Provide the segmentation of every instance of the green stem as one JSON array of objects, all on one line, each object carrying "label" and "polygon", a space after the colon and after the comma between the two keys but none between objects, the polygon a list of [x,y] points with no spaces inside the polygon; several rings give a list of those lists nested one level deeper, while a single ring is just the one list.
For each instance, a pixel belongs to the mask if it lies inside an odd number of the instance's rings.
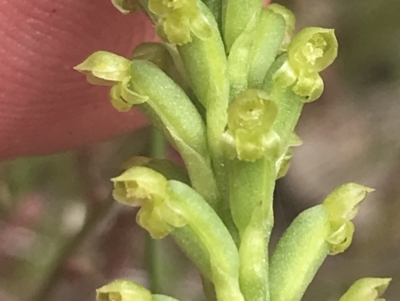
[{"label": "green stem", "polygon": [[[157,241],[151,238],[150,235],[147,235],[145,245],[146,253],[145,251],[146,256],[145,260],[150,284],[150,291],[154,293],[162,293],[164,290],[164,276],[161,269],[163,260],[161,252],[162,241]],[[167,143],[164,137],[161,132],[154,128],[152,128],[151,146],[151,150],[150,152],[152,157],[160,159],[164,159],[166,157],[167,147]]]},{"label": "green stem", "polygon": [[161,267],[163,261],[163,257],[161,253],[162,241],[158,241],[151,238],[150,235],[146,235],[145,248],[146,256],[145,260],[146,268],[148,275],[150,285],[149,286],[151,292],[156,293],[163,293],[165,288],[164,283],[165,283],[164,278]]},{"label": "green stem", "polygon": [[167,142],[165,138],[161,132],[155,128],[152,129],[151,150],[151,157],[154,158],[161,159],[165,159],[167,154]]}]

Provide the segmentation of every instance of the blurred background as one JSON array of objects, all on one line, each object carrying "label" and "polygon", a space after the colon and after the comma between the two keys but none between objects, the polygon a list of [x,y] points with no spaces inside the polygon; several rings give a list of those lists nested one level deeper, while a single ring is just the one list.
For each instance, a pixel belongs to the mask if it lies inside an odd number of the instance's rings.
[{"label": "blurred background", "polygon": [[[345,182],[354,181],[377,189],[368,197],[355,221],[356,231],[353,243],[347,252],[328,258],[307,292],[304,300],[317,301],[335,301],[358,278],[371,276],[392,277],[393,281],[386,294],[387,301],[400,300],[400,0],[288,0],[279,2],[294,10],[298,18],[298,29],[307,26],[335,27],[341,49],[336,63],[323,74],[326,88],[323,97],[315,103],[306,106],[296,131],[305,143],[295,149],[295,156],[289,174],[277,184],[275,205],[276,225],[272,243],[302,210],[320,202],[335,187]],[[116,278],[129,278],[163,293],[187,300],[203,300],[199,278],[192,266],[168,239],[152,244],[144,231],[135,224],[135,210],[116,204],[110,197],[111,185],[109,179],[117,174],[120,164],[133,155],[149,155],[152,129],[147,128],[111,141],[60,154],[42,157],[24,158],[0,163],[0,301],[50,301],[95,300],[95,289]]]}]

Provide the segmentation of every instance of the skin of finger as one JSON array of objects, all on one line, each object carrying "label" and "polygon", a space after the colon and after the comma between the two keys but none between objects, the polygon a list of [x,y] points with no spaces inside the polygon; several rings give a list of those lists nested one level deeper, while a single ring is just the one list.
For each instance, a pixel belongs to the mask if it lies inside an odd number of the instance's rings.
[{"label": "skin of finger", "polygon": [[145,125],[145,118],[133,110],[127,113],[116,112],[111,106],[108,100],[108,88],[89,85],[84,76],[72,69],[94,51],[102,49],[114,52],[121,55],[128,55],[135,45],[143,41],[153,40],[155,36],[153,27],[143,14],[122,16],[112,5],[109,0],[65,0],[61,1],[45,0],[0,0],[0,160],[22,156],[47,154],[71,149],[84,145],[106,140]]},{"label": "skin of finger", "polygon": [[144,117],[134,110],[127,113],[116,112],[111,106],[108,100],[108,89],[104,87],[90,86],[83,77],[71,68],[84,60],[89,54],[99,49],[111,51],[123,55],[128,55],[135,45],[144,41],[154,40],[155,34],[152,26],[144,15],[122,16],[111,4],[109,0],[66,0],[62,1],[44,0],[0,0],[0,160],[31,155],[42,155],[67,150],[113,138],[117,135],[134,130],[146,124]]}]

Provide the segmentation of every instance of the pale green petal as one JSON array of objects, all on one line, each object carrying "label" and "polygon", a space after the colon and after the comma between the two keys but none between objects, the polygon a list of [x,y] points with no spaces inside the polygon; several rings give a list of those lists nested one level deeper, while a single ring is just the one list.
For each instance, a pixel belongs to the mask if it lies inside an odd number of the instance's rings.
[{"label": "pale green petal", "polygon": [[267,94],[260,90],[250,89],[242,92],[233,100],[228,109],[228,127],[230,130],[234,130],[238,128],[243,128],[247,130],[266,132],[272,125],[277,115],[277,106],[269,98]]},{"label": "pale green petal", "polygon": [[291,66],[288,61],[285,61],[282,65],[274,74],[272,78],[273,78],[273,88],[283,89],[288,87],[292,85],[296,81],[298,76]]},{"label": "pale green petal", "polygon": [[222,141],[222,146],[223,152],[225,157],[232,160],[236,158],[237,156],[236,146],[235,142],[235,138],[229,130],[227,130],[224,134],[223,132]]},{"label": "pale green petal", "polygon": [[85,73],[91,73],[94,77],[102,80],[118,82],[123,80],[129,74],[129,70],[131,63],[129,60],[121,56],[105,51],[97,51],[91,55],[83,62],[75,67],[74,69]]},{"label": "pale green petal", "polygon": [[191,20],[190,27],[190,28],[194,35],[198,37],[200,39],[205,40],[211,37],[212,33],[212,29],[205,16],[200,13],[197,13],[195,17]]},{"label": "pale green petal", "polygon": [[139,206],[140,204],[136,198],[133,198],[129,196],[127,196],[126,187],[124,183],[120,183],[116,182],[118,183],[114,183],[114,188],[112,194],[113,198],[117,201],[121,203],[129,203],[129,205],[134,206]]},{"label": "pale green petal", "polygon": [[280,154],[282,150],[282,145],[280,136],[274,131],[273,130],[269,130],[263,137],[263,142],[264,148],[266,152],[266,156],[271,159],[276,160]]},{"label": "pale green petal", "polygon": [[267,9],[270,10],[276,14],[278,14],[282,16],[285,20],[286,25],[285,36],[280,48],[281,51],[286,51],[291,41],[293,34],[295,28],[296,20],[294,13],[292,11],[281,5],[276,3],[272,3],[267,6]]},{"label": "pale green petal", "polygon": [[299,146],[303,143],[302,139],[295,133],[293,131],[289,139],[288,146],[289,147],[286,152],[280,159],[276,161],[276,167],[280,169],[279,170],[277,174],[277,179],[284,177],[287,173],[290,167],[291,162],[293,155],[293,147]]},{"label": "pale green petal", "polygon": [[113,81],[101,79],[95,76],[90,72],[84,71],[82,71],[80,72],[86,75],[86,79],[90,84],[102,86],[113,86],[117,83],[114,81]]},{"label": "pale green petal", "polygon": [[114,188],[113,195],[116,200],[124,204],[135,206],[141,206],[136,218],[138,224],[147,230],[153,238],[161,238],[169,234],[176,227],[182,227],[188,222],[183,216],[180,211],[171,204],[168,192],[168,183],[166,178],[161,174],[149,168],[141,166],[133,166],[117,177],[112,179],[114,183]]},{"label": "pale green petal", "polygon": [[303,142],[301,138],[294,132],[293,131],[290,137],[289,142],[289,144],[287,145],[292,146],[299,146],[303,144]]},{"label": "pale green petal", "polygon": [[252,162],[264,156],[265,152],[262,136],[257,133],[255,134],[250,131],[243,129],[237,129],[235,132],[235,141],[237,152],[237,156],[239,160],[249,161]]},{"label": "pale green petal", "polygon": [[134,13],[140,11],[140,6],[137,1],[138,0],[111,0],[112,4],[122,13],[125,14]]},{"label": "pale green petal", "polygon": [[267,155],[270,158],[276,158],[279,154],[281,145],[279,136],[273,131],[267,131],[261,134],[259,133],[239,128],[235,132],[235,142],[237,158],[241,160],[252,162],[263,157]]},{"label": "pale green petal", "polygon": [[174,227],[168,224],[163,218],[159,216],[159,212],[155,211],[156,210],[151,211],[149,210],[141,209],[136,216],[136,220],[139,225],[143,228],[149,231],[150,234],[153,239],[159,239],[163,238],[173,231]]},{"label": "pale green petal", "polygon": [[144,103],[148,101],[149,97],[147,96],[141,95],[133,91],[133,90],[130,86],[130,78],[126,78],[122,81],[121,86],[121,96],[124,101],[130,105],[136,105]]},{"label": "pale green petal", "polygon": [[110,99],[111,103],[116,110],[120,112],[126,112],[131,109],[133,105],[141,104],[145,102],[149,99],[147,96],[143,96],[133,91],[129,87],[130,77],[125,77],[123,81],[113,86],[110,91]]},{"label": "pale green petal", "polygon": [[110,99],[111,103],[116,110],[120,112],[125,112],[129,111],[132,107],[132,104],[127,103],[121,96],[121,84],[117,84],[112,87],[110,91]]},{"label": "pale green petal", "polygon": [[337,188],[328,195],[323,202],[324,206],[328,209],[331,219],[342,218],[349,220],[353,219],[357,213],[359,204],[370,193],[374,191],[374,189],[355,183],[347,183]]},{"label": "pale green petal", "polygon": [[277,174],[277,179],[279,179],[285,176],[287,173],[290,167],[291,162],[293,155],[293,148],[288,148],[287,152],[286,153],[281,160],[277,162],[278,164],[276,165],[280,166],[280,168]]},{"label": "pale green petal", "polygon": [[178,45],[182,45],[187,43],[192,40],[191,36],[190,27],[190,20],[185,17],[181,17],[177,14],[170,13],[165,19],[163,25],[164,31],[170,43]]},{"label": "pale green petal", "polygon": [[324,84],[322,79],[320,75],[316,72],[301,72],[298,77],[298,79],[292,90],[297,95],[302,97],[302,101],[307,103],[314,101],[319,98],[322,94],[324,88]]},{"label": "pale green petal", "polygon": [[96,290],[96,300],[99,301],[152,301],[152,296],[150,292],[145,288],[135,283],[128,280],[116,280]]},{"label": "pale green petal", "polygon": [[353,237],[355,229],[354,225],[352,222],[345,220],[334,220],[330,222],[332,234],[326,239],[331,245],[329,252],[330,255],[335,255],[344,252],[351,244]]},{"label": "pale green petal", "polygon": [[119,184],[123,183],[125,187],[126,200],[117,200],[128,205],[131,205],[130,199],[148,199],[154,201],[158,201],[164,199],[166,195],[167,180],[160,174],[150,169],[143,167],[134,167],[127,170],[123,173],[117,177],[110,179],[115,184]]},{"label": "pale green petal", "polygon": [[201,39],[208,39],[212,34],[211,25],[207,22],[206,18],[202,15],[198,6],[199,0],[149,0],[149,10],[159,17],[159,21],[157,25],[157,32],[160,33],[162,38],[176,45],[183,45],[192,41],[191,33],[192,33]]},{"label": "pale green petal", "polygon": [[279,14],[283,16],[285,20],[287,29],[287,31],[291,36],[293,33],[295,28],[296,20],[294,13],[290,10],[282,5],[276,3],[272,3],[267,6],[267,9],[272,11],[277,14]]},{"label": "pale green petal", "polygon": [[350,219],[354,218],[358,211],[359,204],[373,189],[354,183],[347,183],[337,188],[326,197],[322,205],[326,208],[329,215],[329,222],[331,230],[331,234],[327,239],[331,246],[329,252],[332,255],[343,252],[350,246],[354,232],[354,226]]},{"label": "pale green petal", "polygon": [[390,278],[363,278],[356,281],[340,299],[339,301],[385,301],[385,299],[378,298],[383,295],[392,279]]}]

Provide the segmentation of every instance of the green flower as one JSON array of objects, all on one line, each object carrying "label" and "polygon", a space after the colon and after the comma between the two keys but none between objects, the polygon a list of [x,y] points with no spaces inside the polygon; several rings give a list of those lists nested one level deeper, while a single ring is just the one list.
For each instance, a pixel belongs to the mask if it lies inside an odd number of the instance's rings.
[{"label": "green flower", "polygon": [[170,43],[174,44],[181,45],[191,42],[191,33],[192,33],[199,38],[204,40],[211,36],[211,27],[204,16],[201,13],[198,7],[198,0],[149,0],[149,10],[159,17],[159,21],[157,25],[157,31],[162,36],[166,36]]},{"label": "green flower", "polygon": [[238,96],[229,107],[228,112],[228,128],[233,131],[239,129],[243,129],[250,132],[251,131],[258,133],[263,132],[271,126],[277,114],[277,108],[273,105],[265,105],[269,101],[267,95],[261,91],[255,90],[248,90],[238,95]]},{"label": "green flower", "polygon": [[386,299],[380,298],[386,290],[389,285],[391,278],[363,278],[356,281],[340,299],[339,301],[383,301]]},{"label": "green flower", "polygon": [[254,161],[264,156],[267,151],[271,151],[276,152],[279,147],[279,137],[270,129],[277,115],[277,107],[269,98],[265,92],[259,90],[249,89],[241,93],[233,100],[228,109],[228,129],[224,135],[224,140],[226,155],[232,159],[236,157],[240,160],[250,161]]},{"label": "green flower", "polygon": [[183,227],[187,223],[185,218],[181,214],[180,210],[173,206],[169,199],[167,184],[167,179],[159,173],[151,169],[140,166],[136,166],[127,170],[119,176],[111,180],[114,184],[113,197],[118,201],[124,204],[141,207],[137,215],[137,222],[150,233],[153,238],[161,238],[169,234],[175,227]]},{"label": "green flower", "polygon": [[351,244],[354,232],[354,226],[351,221],[356,215],[359,209],[359,205],[370,192],[374,191],[373,189],[354,183],[348,183],[337,188],[327,196],[323,203],[328,212],[331,231],[331,233],[327,240],[331,245],[329,254],[333,255],[345,251]]},{"label": "green flower", "polygon": [[132,62],[123,57],[107,51],[97,51],[91,55],[83,62],[75,67],[74,69],[85,74],[90,83],[98,85],[112,86],[110,93],[110,99],[112,104],[117,110],[122,112],[129,111],[133,105],[141,104],[147,101],[148,97],[140,95],[134,92],[130,87],[130,79],[131,81],[130,72]]},{"label": "green flower", "polygon": [[324,86],[323,81],[319,74],[319,72],[325,69],[333,62],[337,55],[338,46],[336,38],[332,29],[326,29],[322,28],[310,27],[303,30],[293,39],[288,48],[288,59],[274,75],[274,83],[281,88],[285,88],[291,86],[293,91],[296,95],[301,96],[304,102],[310,102],[315,100],[321,96]]},{"label": "green flower", "polygon": [[337,57],[338,45],[333,29],[329,29],[314,27],[310,27],[302,30],[295,36],[288,48],[288,58],[292,68],[298,72],[302,69],[305,70],[313,70],[319,72],[327,68],[334,60]]}]

